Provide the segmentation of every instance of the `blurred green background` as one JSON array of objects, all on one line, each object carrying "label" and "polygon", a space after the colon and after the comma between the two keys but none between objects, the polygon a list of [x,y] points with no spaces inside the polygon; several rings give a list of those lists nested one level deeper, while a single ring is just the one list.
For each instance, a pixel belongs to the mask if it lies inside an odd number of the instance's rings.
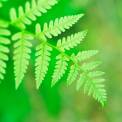
[{"label": "blurred green background", "polygon": [[[10,54],[10,59],[8,63],[7,73],[5,76],[5,80],[1,82],[0,87],[0,122],[122,122],[122,60],[122,0],[60,0],[58,4],[51,10],[38,19],[38,22],[42,24],[45,22],[50,22],[48,21],[57,17],[81,13],[85,13],[85,15],[80,21],[63,35],[80,31],[88,28],[89,32],[86,38],[79,48],[82,50],[85,49],[98,49],[100,52],[97,58],[103,61],[103,63],[100,69],[106,72],[106,87],[108,94],[108,101],[105,107],[103,108],[94,100],[86,95],[83,94],[82,89],[80,92],[76,92],[75,88],[75,84],[67,88],[65,81],[65,78],[63,79],[53,88],[50,87],[50,77],[51,71],[49,71],[47,76],[41,88],[37,91],[35,87],[34,73],[34,69],[33,65],[34,61],[34,50],[33,48],[32,59],[27,74],[19,89],[16,92],[15,88],[13,69],[13,65],[12,54]],[[12,6],[17,8],[20,5],[24,5],[25,0],[7,0],[9,1],[4,3],[4,7],[0,11],[0,18],[8,20],[9,10]],[[30,31],[34,31],[34,23],[29,29]],[[10,45],[11,50],[13,45]],[[53,67],[54,62],[52,62]]]}]

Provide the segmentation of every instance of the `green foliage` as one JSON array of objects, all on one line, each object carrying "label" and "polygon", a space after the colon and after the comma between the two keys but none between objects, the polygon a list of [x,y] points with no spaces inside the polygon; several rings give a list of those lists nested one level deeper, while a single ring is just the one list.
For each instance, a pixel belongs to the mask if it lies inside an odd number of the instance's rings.
[{"label": "green foliage", "polygon": [[0,20],[0,80],[3,80],[4,78],[5,71],[6,65],[6,61],[8,61],[8,56],[9,50],[7,46],[9,43],[10,45],[10,40],[6,37],[10,36],[10,31],[7,29],[8,25],[8,24],[3,21]]},{"label": "green foliage", "polygon": [[33,39],[33,37],[32,37],[28,34],[27,34],[24,32],[20,32],[18,33],[14,35],[13,34],[12,40],[16,41],[14,45],[14,57],[13,55],[14,61],[14,69],[15,77],[16,85],[16,89],[17,89],[22,81],[23,78],[25,73],[26,73],[27,68],[29,64],[29,62],[31,50],[30,47],[33,45],[28,41]]},{"label": "green foliage", "polygon": [[3,2],[6,2],[8,0],[0,0],[0,8],[3,6]]},{"label": "green foliage", "polygon": [[37,41],[39,43],[36,48],[35,71],[36,88],[39,89],[47,73],[51,59],[51,50],[57,50],[59,54],[56,57],[56,62],[54,70],[52,76],[52,81],[51,86],[53,86],[62,78],[69,67],[67,79],[67,84],[70,85],[75,81],[77,82],[76,87],[77,91],[78,89],[83,88],[85,93],[92,96],[97,100],[98,100],[103,106],[106,100],[106,91],[103,83],[104,79],[101,78],[104,73],[100,71],[95,71],[96,67],[101,63],[98,61],[90,61],[91,58],[99,52],[95,50],[80,51],[76,54],[67,55],[67,51],[79,45],[85,37],[88,31],[82,31],[63,38],[58,40],[56,46],[47,41],[51,38],[57,36],[71,27],[83,16],[83,14],[61,17],[49,22],[49,24],[45,23],[43,27],[38,23],[36,24],[35,29],[35,33],[31,33],[26,29],[26,25],[32,24],[32,21],[36,21],[37,17],[40,16],[58,2],[55,0],[32,0],[31,4],[28,0],[25,4],[25,10],[21,5],[16,12],[16,8],[11,8],[10,13],[10,22],[5,22],[4,20],[0,21],[0,79],[4,79],[3,74],[5,74],[6,61],[8,60],[8,55],[9,50],[6,45],[10,43],[10,39],[5,38],[10,35],[9,26],[14,27],[22,31],[16,33],[12,35],[12,39],[14,43],[14,57],[13,55],[14,63],[14,69],[16,89],[19,87],[24,77],[28,67],[29,63],[32,44],[31,42]]},{"label": "green foliage", "polygon": [[73,82],[74,81],[77,79],[78,73],[78,68],[76,64],[75,64],[70,67],[70,71],[68,75],[67,82],[68,85],[71,85]]},{"label": "green foliage", "polygon": [[67,68],[68,64],[67,63],[68,59],[69,58],[65,57],[66,56],[62,54],[60,55],[59,55],[56,57],[57,61],[56,63],[54,72],[52,76],[52,86],[54,86],[58,81],[58,80],[62,79],[61,78],[64,74]]},{"label": "green foliage", "polygon": [[58,18],[53,21],[50,21],[49,23],[49,27],[47,23],[44,24],[43,30],[43,34],[45,34],[45,36],[49,37],[47,38],[52,38],[52,34],[54,36],[58,36],[58,35],[62,33],[60,32],[65,32],[66,29],[68,29],[80,19],[83,15],[84,14],[81,14],[77,15],[69,16],[61,17],[59,20]]},{"label": "green foliage", "polygon": [[48,69],[50,58],[50,54],[51,56],[50,51],[53,49],[46,44],[47,43],[43,43],[39,45],[36,49],[37,50],[36,55],[37,56],[35,65],[36,69],[35,70],[36,82],[36,86],[38,90],[42,82],[43,81]]},{"label": "green foliage", "polygon": [[2,3],[0,1],[0,7],[2,7]]},{"label": "green foliage", "polygon": [[11,8],[10,13],[10,17],[12,24],[16,24],[17,26],[21,28],[25,28],[26,27],[25,24],[31,25],[29,24],[33,23],[31,22],[36,20],[36,17],[43,15],[42,14],[42,13],[46,13],[48,9],[52,8],[50,7],[57,3],[57,1],[55,0],[39,0],[35,1],[37,0],[32,0],[32,2],[31,3],[27,1],[25,4],[25,11],[24,8],[21,6],[19,6],[18,11],[17,13],[15,8]]},{"label": "green foliage", "polygon": [[82,42],[87,33],[86,31],[82,31],[82,32],[77,33],[73,35],[73,33],[71,36],[65,37],[62,39],[58,40],[58,44],[57,42],[58,49],[59,48],[63,50],[71,50],[69,49],[73,48]]}]

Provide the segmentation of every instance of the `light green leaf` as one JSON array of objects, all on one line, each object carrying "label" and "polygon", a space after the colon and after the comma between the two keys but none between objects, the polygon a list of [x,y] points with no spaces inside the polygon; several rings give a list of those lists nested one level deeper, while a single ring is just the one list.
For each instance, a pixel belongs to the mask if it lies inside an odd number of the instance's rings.
[{"label": "light green leaf", "polygon": [[67,57],[66,57],[63,55],[59,55],[56,57],[57,61],[55,67],[54,72],[52,76],[52,86],[54,86],[58,81],[58,80],[62,79],[61,78],[64,74],[66,70],[68,65],[67,62],[68,61]]},{"label": "light green leaf", "polygon": [[72,65],[70,68],[70,72],[69,72],[67,80],[67,84],[70,85],[76,80],[77,80],[77,77],[79,73],[78,69],[79,70],[77,66],[76,65]]},{"label": "light green leaf", "polygon": [[106,80],[102,78],[95,78],[102,75],[104,73],[100,72],[97,72],[96,70],[96,75],[94,70],[94,72],[90,73],[92,72],[88,73],[86,72],[85,74],[85,72],[80,74],[80,76],[77,82],[76,90],[77,89],[78,91],[81,87],[84,91],[84,92],[90,96],[92,96],[103,105],[105,104],[107,97],[106,90],[105,90],[103,82]]},{"label": "light green leaf", "polygon": [[43,81],[48,70],[49,62],[51,60],[50,57],[51,56],[50,51],[53,49],[44,43],[40,44],[36,49],[36,55],[35,70],[36,84],[36,88],[39,89],[39,88],[42,83],[42,81]]},{"label": "light green leaf", "polygon": [[72,34],[72,35],[65,38],[65,37],[59,40],[58,39],[57,47],[63,50],[70,50],[70,49],[75,47],[82,42],[85,37],[87,33],[87,31],[83,31],[75,34]]},{"label": "light green leaf", "polygon": [[15,8],[11,8],[10,13],[10,18],[12,22],[13,26],[14,24],[20,28],[24,29],[26,27],[25,24],[29,25],[33,22],[31,21],[35,21],[36,20],[38,16],[40,16],[44,13],[46,13],[48,9],[52,9],[50,8],[58,2],[55,0],[32,0],[31,3],[27,1],[25,4],[25,9],[24,11],[24,7],[20,6],[19,5],[18,12],[17,12]]},{"label": "light green leaf", "polygon": [[82,67],[81,65],[81,70],[86,71],[90,71],[94,69],[100,65],[102,63],[99,61],[91,61],[93,62],[83,63]]},{"label": "light green leaf", "polygon": [[77,15],[67,16],[55,19],[54,21],[50,21],[49,24],[49,26],[46,22],[44,25],[43,30],[42,32],[49,38],[52,38],[52,36],[57,36],[63,32],[65,32],[65,30],[70,28],[71,26],[72,28],[72,24],[73,25],[85,14],[79,14]]},{"label": "light green leaf", "polygon": [[6,62],[7,62],[9,58],[8,57],[9,50],[8,46],[10,43],[10,39],[9,41],[8,37],[11,33],[10,32],[7,28],[7,25],[1,25],[5,22],[1,21],[0,22],[0,80],[3,80],[4,79],[4,75],[6,72],[6,64],[7,66]]},{"label": "light green leaf", "polygon": [[[15,82],[15,87],[17,90],[20,85],[24,77],[28,67],[29,63],[30,55],[31,51],[30,47],[31,49],[32,45],[29,41],[30,41],[28,38],[28,34],[18,33],[16,35],[15,34],[13,38],[15,42],[16,39],[16,41],[14,45],[14,58],[13,56],[14,60],[14,66]],[[15,36],[20,35],[18,38]]]},{"label": "light green leaf", "polygon": [[76,57],[77,58],[79,62],[84,61],[96,55],[98,52],[97,50],[90,50],[86,51],[83,51],[78,53]]},{"label": "light green leaf", "polygon": [[100,71],[91,71],[93,72],[89,72],[88,75],[90,77],[99,77],[105,74],[104,72]]}]

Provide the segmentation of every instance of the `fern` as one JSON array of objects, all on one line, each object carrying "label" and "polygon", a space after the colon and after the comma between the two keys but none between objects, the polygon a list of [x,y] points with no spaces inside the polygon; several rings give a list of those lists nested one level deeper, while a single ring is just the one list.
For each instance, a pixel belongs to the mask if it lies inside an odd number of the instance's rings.
[{"label": "fern", "polygon": [[[98,78],[104,74],[104,73],[100,71],[94,71],[97,66],[99,66],[100,62],[98,61],[93,61],[88,63],[84,63],[81,65],[82,66],[78,68],[78,66],[73,65],[71,68],[68,78],[68,84],[70,85],[73,81],[77,80],[77,82],[76,89],[79,90],[82,86],[83,88],[85,93],[88,93],[86,94],[91,95],[103,105],[104,105],[105,102],[107,98],[106,99],[107,94],[106,96],[106,91],[105,91],[103,83],[105,79],[101,78]],[[75,56],[72,57],[76,60],[79,61],[81,61],[81,58],[83,62],[86,59],[90,58],[96,54],[97,54],[97,51],[93,50],[93,51],[92,50],[88,51],[84,51],[80,53],[78,53],[78,54],[75,58]],[[79,54],[81,55],[84,57],[79,57]]]},{"label": "fern", "polygon": [[70,72],[69,72],[67,80],[67,84],[70,85],[77,79],[78,74],[79,74],[77,65],[72,65],[70,68]]},{"label": "fern", "polygon": [[87,71],[89,71],[94,69],[98,66],[99,66],[101,62],[99,61],[91,61],[93,62],[85,63],[83,64],[81,68],[84,72]]},{"label": "fern", "polygon": [[51,54],[52,50],[56,50],[59,54],[56,57],[56,61],[53,72],[51,86],[53,86],[63,77],[66,72],[68,73],[67,80],[67,84],[70,85],[76,80],[76,88],[78,91],[81,87],[88,95],[92,96],[103,105],[106,101],[107,97],[106,91],[103,84],[104,80],[103,76],[101,76],[105,73],[95,69],[101,64],[99,61],[92,61],[92,57],[96,55],[99,52],[95,50],[81,51],[75,54],[68,55],[67,51],[70,51],[70,49],[74,48],[80,44],[84,39],[86,37],[87,31],[82,31],[63,38],[58,40],[56,45],[51,44],[49,40],[53,37],[57,36],[63,32],[64,32],[74,25],[84,14],[81,14],[69,16],[65,16],[60,18],[57,18],[53,21],[52,19],[49,23],[43,23],[45,24],[41,27],[40,23],[36,23],[35,28],[35,33],[30,32],[26,29],[26,25],[29,25],[44,13],[46,13],[48,9],[52,9],[50,8],[58,2],[55,0],[33,0],[30,2],[25,2],[25,7],[19,6],[17,11],[14,7],[10,9],[10,22],[3,21],[5,20],[0,20],[0,80],[4,79],[5,70],[6,66],[6,62],[8,59],[8,54],[9,50],[7,46],[11,41],[6,37],[10,35],[9,26],[16,28],[21,31],[14,34],[12,34],[12,39],[14,43],[14,57],[13,55],[14,63],[15,84],[16,90],[19,87],[27,71],[28,65],[29,65],[31,49],[33,42],[37,42],[39,43],[36,48],[35,68],[35,72],[36,88],[39,89],[45,78],[48,71],[51,59]]},{"label": "fern", "polygon": [[45,23],[43,28],[43,32],[48,38],[52,38],[52,34],[54,36],[58,36],[58,35],[62,33],[60,32],[65,32],[66,29],[68,29],[80,19],[83,15],[84,14],[81,14],[77,15],[69,16],[61,17],[59,20],[58,18],[53,21],[50,21],[49,23],[49,27],[47,23]]},{"label": "fern", "polygon": [[65,37],[62,39],[58,40],[58,44],[57,42],[58,49],[59,48],[63,50],[71,50],[69,49],[73,48],[82,42],[87,33],[86,31],[82,31],[82,32],[77,33],[73,35],[72,33],[72,35],[65,38]]},{"label": "fern", "polygon": [[35,71],[36,81],[36,86],[38,90],[42,82],[43,81],[48,69],[50,58],[50,54],[51,56],[50,51],[53,49],[44,43],[42,44],[41,44],[38,46],[36,50],[37,50],[36,55],[37,56],[35,65],[36,67]]},{"label": "fern", "polygon": [[4,79],[4,75],[6,71],[5,69],[6,67],[6,61],[8,61],[8,57],[9,49],[7,46],[9,43],[10,45],[10,40],[6,37],[9,36],[10,36],[10,31],[7,29],[8,25],[6,22],[0,20],[0,80],[3,80]]},{"label": "fern", "polygon": [[18,88],[23,79],[24,75],[26,72],[27,68],[29,64],[30,55],[29,54],[31,53],[31,49],[29,48],[33,45],[28,41],[33,39],[34,38],[30,36],[30,35],[23,32],[21,32],[16,34],[15,34],[12,39],[15,41],[16,41],[14,45],[14,69],[15,77],[16,85],[16,89]]},{"label": "fern", "polygon": [[79,62],[84,61],[90,58],[98,53],[98,51],[96,50],[90,50],[86,51],[83,51],[78,53],[77,56],[76,56],[79,61]]},{"label": "fern", "polygon": [[58,2],[55,0],[39,0],[35,1],[37,0],[32,0],[32,2],[31,3],[27,1],[25,4],[25,11],[24,8],[21,6],[19,6],[18,11],[17,13],[15,8],[11,8],[10,13],[10,18],[12,22],[12,24],[16,24],[17,26],[21,28],[25,28],[26,27],[25,24],[26,24],[30,25],[32,22],[32,20],[35,21],[37,16],[41,16],[43,12],[44,13],[45,13],[48,11],[46,10],[52,8],[50,7],[56,4]]},{"label": "fern", "polygon": [[[79,90],[82,86],[83,88],[85,93],[88,93],[86,94],[91,95],[103,105],[104,105],[104,101],[105,102],[107,98],[106,97],[106,92],[104,88],[103,81],[104,83],[105,79],[94,77],[94,74],[92,77],[92,72],[88,73],[84,74],[86,73],[84,73],[80,75],[80,77],[77,82],[77,90]],[[89,73],[90,75],[91,76],[88,75]]]},{"label": "fern", "polygon": [[[81,64],[82,61],[86,61],[85,60],[90,58],[97,54],[99,52],[96,50],[87,50],[89,51],[84,51],[80,52],[75,56],[76,55],[72,55],[72,59],[76,61],[74,62],[80,62]],[[67,79],[67,84],[70,85],[76,80],[79,73],[79,69],[78,67],[80,66],[76,65],[77,63],[74,65],[72,65]],[[80,70],[81,68],[84,72],[90,68],[94,68],[93,67],[93,65],[95,69],[95,65],[96,63],[95,62],[91,62],[89,63],[85,63],[81,66],[83,67],[80,67]],[[90,66],[91,64],[92,66],[92,67]],[[80,86],[79,84],[78,88]]]},{"label": "fern", "polygon": [[67,65],[68,58],[63,55],[59,55],[56,57],[57,61],[55,67],[54,74],[53,72],[52,79],[52,86],[54,86],[58,80],[62,79],[61,78],[64,74],[67,68],[68,64]]}]

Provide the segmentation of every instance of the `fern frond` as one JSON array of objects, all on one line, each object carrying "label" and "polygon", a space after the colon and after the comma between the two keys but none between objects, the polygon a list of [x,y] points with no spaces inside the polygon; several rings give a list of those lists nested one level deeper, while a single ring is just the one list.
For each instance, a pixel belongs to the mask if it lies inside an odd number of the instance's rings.
[{"label": "fern frond", "polygon": [[49,63],[51,54],[50,51],[53,49],[46,44],[47,43],[43,43],[39,45],[36,49],[36,59],[35,68],[36,66],[35,70],[36,84],[36,88],[39,89],[39,88],[42,83],[42,81],[43,81],[48,70]]},{"label": "fern frond", "polygon": [[76,79],[77,81],[78,73],[79,75],[79,70],[77,66],[78,65],[73,65],[70,67],[70,71],[68,75],[67,81],[67,85],[71,85]]},{"label": "fern frond", "polygon": [[6,71],[5,68],[6,70],[6,61],[8,61],[8,57],[9,49],[7,46],[10,44],[10,40],[6,37],[10,36],[11,33],[10,32],[7,28],[7,24],[5,22],[1,21],[0,22],[0,80],[3,80],[4,79],[4,75]]},{"label": "fern frond", "polygon": [[[97,61],[85,62],[81,64],[81,61],[83,61],[90,58],[95,55],[96,55],[98,51],[92,50],[89,51],[84,51],[80,52],[75,56],[76,55],[72,55],[72,59],[74,63],[71,67],[70,70],[67,80],[68,85],[70,85],[73,81],[77,81],[76,88],[78,91],[81,88],[83,88],[85,93],[86,93],[91,96],[92,96],[103,105],[104,105],[105,102],[107,98],[106,91],[104,87],[103,81],[105,80],[101,78],[100,77],[105,73],[100,71],[95,71],[96,67],[99,65],[100,65],[101,62]],[[82,56],[84,57],[79,57]]]},{"label": "fern frond", "polygon": [[93,72],[89,72],[88,75],[90,77],[99,77],[105,74],[104,72],[100,71],[91,71]]},{"label": "fern frond", "polygon": [[44,25],[43,30],[42,32],[45,33],[43,34],[49,38],[52,38],[52,36],[57,36],[63,32],[65,32],[66,29],[68,29],[80,19],[83,15],[84,14],[78,14],[80,15],[67,16],[55,19],[54,21],[50,21],[49,24],[49,26],[46,22]]},{"label": "fern frond", "polygon": [[98,52],[97,50],[86,50],[88,51],[83,51],[78,53],[76,57],[77,58],[79,62],[84,61],[96,55]]},{"label": "fern frond", "polygon": [[31,50],[32,49],[30,49],[32,45],[29,41],[30,40],[31,40],[34,38],[30,35],[25,33],[25,32],[21,32],[16,34],[12,37],[12,40],[16,41],[14,45],[14,58],[13,56],[14,60],[14,66],[15,82],[16,82],[15,85],[16,89],[18,88],[23,79],[28,67],[29,63],[30,56]]},{"label": "fern frond", "polygon": [[52,86],[54,86],[58,81],[58,80],[62,79],[61,78],[64,74],[66,70],[68,65],[67,62],[68,61],[67,57],[64,57],[66,56],[59,54],[61,55],[59,55],[56,57],[57,61],[56,63],[54,72],[52,76]]},{"label": "fern frond", "polygon": [[93,70],[101,64],[101,62],[99,61],[91,61],[93,62],[84,63],[82,64],[81,69],[81,70],[85,72]]},{"label": "fern frond", "polygon": [[[91,95],[98,101],[99,101],[103,106],[106,101],[107,97],[106,91],[104,87],[103,82],[106,80],[101,78],[97,78],[99,76],[97,73],[96,78],[94,72],[95,73],[94,71],[93,75],[92,77],[92,73],[91,71],[90,76],[85,73],[81,74],[79,80],[77,82],[77,89],[78,91],[81,87],[85,90],[83,91],[89,95]],[[100,76],[102,75],[100,72]]]},{"label": "fern frond", "polygon": [[[76,88],[78,91],[81,87],[85,90],[83,91],[89,95],[91,95],[98,101],[99,101],[103,106],[107,98],[106,97],[106,91],[104,87],[103,81],[105,80],[98,77],[101,77],[104,73],[100,71],[92,71],[96,69],[96,67],[100,65],[102,63],[98,61],[91,61],[93,62],[83,63],[80,69],[80,74],[79,72],[80,76],[79,79],[78,79]],[[84,56],[82,57],[83,58],[79,57],[80,59],[80,61],[84,61],[84,60],[89,58],[96,54],[98,52],[94,51],[89,51],[91,52],[87,51],[88,52],[84,51],[86,52],[79,53],[80,55],[78,56]],[[86,56],[83,55],[86,54]]]},{"label": "fern frond", "polygon": [[65,38],[65,37],[62,39],[58,40],[57,47],[63,50],[71,50],[69,49],[73,48],[82,42],[85,37],[87,33],[87,31],[83,31],[75,34],[72,34],[72,35]]},{"label": "fern frond", "polygon": [[[42,83],[48,71],[51,58],[51,53],[52,49],[56,50],[59,54],[56,57],[56,61],[53,72],[51,85],[54,86],[64,75],[67,69],[68,69],[67,84],[70,85],[76,80],[76,89],[78,90],[83,87],[84,92],[89,95],[93,97],[103,105],[106,101],[107,97],[103,82],[105,80],[102,78],[103,72],[94,69],[101,64],[99,61],[91,61],[89,60],[99,52],[95,50],[81,51],[77,55],[73,54],[69,55],[72,51],[68,53],[69,50],[77,46],[82,42],[86,35],[88,31],[82,31],[63,38],[57,41],[57,45],[53,45],[52,43],[47,41],[47,38],[55,37],[64,32],[74,25],[84,14],[81,14],[69,16],[65,16],[60,18],[56,18],[54,21],[52,20],[48,23],[44,23],[43,27],[39,24],[36,23],[35,33],[29,32],[25,29],[27,25],[33,24],[32,22],[37,20],[37,17],[43,16],[41,15],[46,12],[50,9],[56,4],[58,0],[27,0],[24,6],[19,6],[17,10],[14,8],[10,8],[10,21],[7,22],[0,19],[0,80],[4,79],[5,70],[7,63],[9,50],[8,45],[10,44],[10,40],[8,39],[10,32],[8,29],[9,25],[11,30],[15,28],[22,31],[11,36],[14,43],[14,57],[13,55],[14,64],[15,84],[16,90],[20,86],[28,67],[30,58],[31,48],[32,46],[31,41],[39,41],[39,44],[36,49],[35,72],[36,87],[38,90]],[[2,7],[3,2],[8,0],[0,0],[0,7]],[[71,66],[68,68],[68,66],[71,62]]]},{"label": "fern frond", "polygon": [[31,3],[27,1],[25,4],[25,11],[24,8],[21,6],[19,6],[18,13],[15,8],[12,8],[10,11],[10,18],[12,22],[12,24],[17,24],[15,25],[21,28],[25,28],[26,27],[25,24],[30,25],[32,21],[35,21],[37,17],[42,15],[42,14],[47,12],[48,9],[52,9],[50,8],[58,2],[55,0],[32,0],[32,2]]}]

